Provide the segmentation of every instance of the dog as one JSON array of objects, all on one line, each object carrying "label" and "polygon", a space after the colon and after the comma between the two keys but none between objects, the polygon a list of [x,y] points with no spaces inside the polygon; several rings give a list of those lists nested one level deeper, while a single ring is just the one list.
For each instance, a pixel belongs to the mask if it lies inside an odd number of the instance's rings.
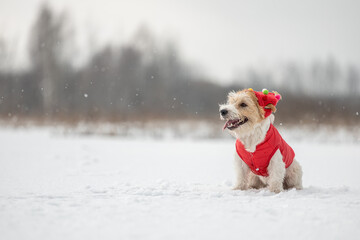
[{"label": "dog", "polygon": [[226,121],[223,129],[226,129],[232,136],[236,138],[235,164],[236,176],[236,183],[233,189],[237,190],[258,189],[266,187],[272,192],[277,193],[291,188],[302,189],[302,168],[295,158],[295,154],[293,150],[282,138],[275,127],[273,125],[277,102],[281,99],[280,94],[263,89],[260,93],[250,88],[235,92],[233,91],[228,94],[227,103],[219,105],[220,119]]}]

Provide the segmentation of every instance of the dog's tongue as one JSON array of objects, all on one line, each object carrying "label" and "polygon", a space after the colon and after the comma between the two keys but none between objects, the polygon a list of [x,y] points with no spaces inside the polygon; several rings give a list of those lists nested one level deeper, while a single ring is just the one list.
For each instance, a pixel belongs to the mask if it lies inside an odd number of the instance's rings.
[{"label": "dog's tongue", "polygon": [[223,131],[224,130],[230,125],[235,122],[237,121],[235,120],[228,120],[223,127]]}]

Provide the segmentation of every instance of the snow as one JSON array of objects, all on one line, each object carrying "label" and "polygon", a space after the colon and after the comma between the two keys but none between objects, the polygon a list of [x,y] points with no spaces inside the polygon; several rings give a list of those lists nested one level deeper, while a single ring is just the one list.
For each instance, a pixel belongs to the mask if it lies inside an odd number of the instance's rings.
[{"label": "snow", "polygon": [[[218,139],[231,139],[232,137],[221,130],[224,124],[221,120],[216,122],[200,120],[173,120],[171,121],[131,121],[119,123],[95,123],[81,122],[75,125],[63,126],[54,125],[48,130],[53,133],[67,135],[68,137],[80,135],[87,135],[85,136],[98,135],[124,137],[131,139],[147,139],[151,140],[158,139]],[[320,142],[329,143],[360,143],[360,126],[348,125],[341,125],[341,127],[336,127],[324,125],[288,125],[281,122],[276,126],[285,137],[287,141],[304,142],[304,141],[316,143]],[[14,116],[12,122],[0,121],[0,126],[7,127],[14,127],[20,130],[38,124],[37,122],[21,122]],[[44,123],[49,127],[51,123]]]},{"label": "snow", "polygon": [[186,139],[166,138],[162,140],[102,136],[96,135],[64,135],[51,128],[36,128],[24,129],[0,128],[0,234],[2,240],[15,239],[200,239],[356,239],[360,232],[360,177],[358,173],[360,166],[360,142],[343,142],[303,141],[285,131],[285,137],[293,147],[304,171],[304,190],[295,190],[274,194],[266,190],[235,191],[231,190],[234,178],[232,162],[235,141],[228,139]]}]

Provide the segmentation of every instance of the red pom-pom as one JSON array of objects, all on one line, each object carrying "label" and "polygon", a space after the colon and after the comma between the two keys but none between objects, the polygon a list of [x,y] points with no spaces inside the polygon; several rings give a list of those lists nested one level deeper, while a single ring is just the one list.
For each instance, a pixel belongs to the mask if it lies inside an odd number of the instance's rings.
[{"label": "red pom-pom", "polygon": [[275,98],[278,100],[282,99],[281,98],[281,96],[282,95],[279,94],[275,95]]}]

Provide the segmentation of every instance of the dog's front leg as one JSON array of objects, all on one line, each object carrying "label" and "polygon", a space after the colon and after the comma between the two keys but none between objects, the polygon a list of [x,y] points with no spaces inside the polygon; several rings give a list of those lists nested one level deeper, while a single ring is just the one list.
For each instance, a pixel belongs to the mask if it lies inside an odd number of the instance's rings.
[{"label": "dog's front leg", "polygon": [[286,173],[285,164],[282,159],[282,154],[281,156],[280,150],[277,150],[271,159],[267,170],[269,175],[267,181],[269,190],[272,192],[278,193],[282,191],[283,191],[283,183],[285,176]]},{"label": "dog's front leg", "polygon": [[235,153],[235,159],[234,157],[235,162],[236,182],[235,186],[234,186],[233,190],[247,190],[248,188],[248,175],[250,171],[250,170],[246,163],[240,158],[236,152]]}]

